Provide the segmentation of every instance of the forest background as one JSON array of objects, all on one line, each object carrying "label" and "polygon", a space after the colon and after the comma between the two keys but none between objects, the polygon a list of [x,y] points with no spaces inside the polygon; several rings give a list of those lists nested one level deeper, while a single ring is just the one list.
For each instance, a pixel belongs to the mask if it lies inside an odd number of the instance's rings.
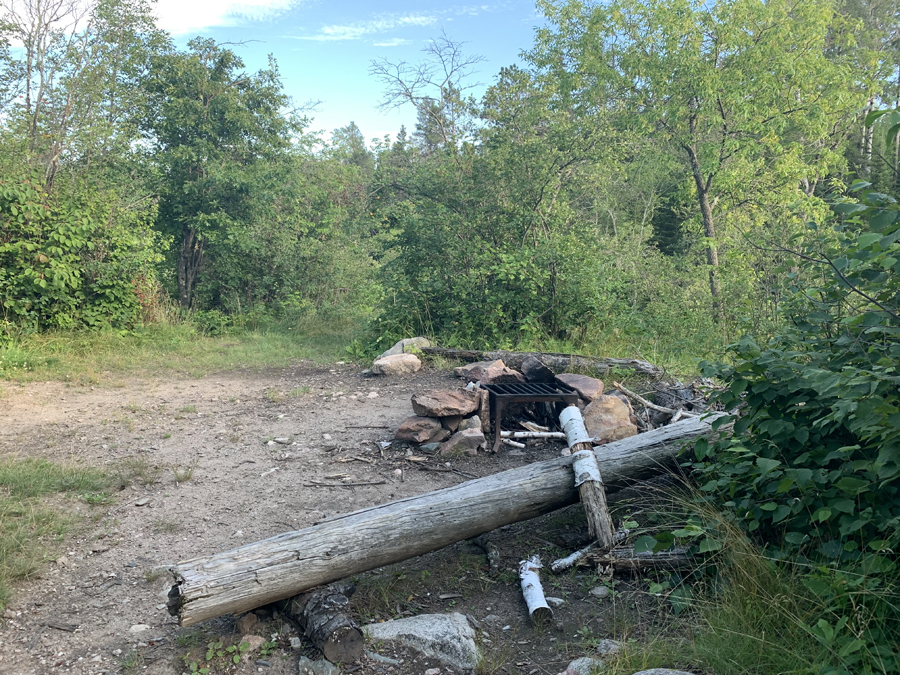
[{"label": "forest background", "polygon": [[181,335],[271,331],[296,335],[312,327],[333,326],[354,356],[371,355],[402,337],[425,334],[446,346],[532,349],[643,357],[686,374],[699,368],[728,387],[718,396],[727,407],[744,406],[733,439],[696,447],[688,465],[705,479],[698,492],[720,515],[643,540],[651,548],[687,540],[704,554],[723,549],[729,522],[774,557],[804,566],[785,582],[797,602],[783,627],[786,637],[806,646],[815,667],[761,665],[758,672],[899,672],[896,552],[900,539],[900,418],[896,366],[900,353],[900,225],[895,198],[900,186],[900,10],[893,0],[726,0],[709,4],[686,0],[538,0],[545,20],[519,67],[503,68],[479,100],[469,95],[478,58],[446,36],[435,37],[418,63],[372,62],[371,74],[385,84],[384,106],[414,105],[419,119],[414,130],[368,142],[353,122],[322,139],[282,91],[276,59],[259,72],[247,72],[236,48],[197,37],[182,51],[156,26],[147,0],[4,0],[0,31],[0,377],[14,377],[42,355],[32,345],[83,330],[144,339],[176,325]]}]

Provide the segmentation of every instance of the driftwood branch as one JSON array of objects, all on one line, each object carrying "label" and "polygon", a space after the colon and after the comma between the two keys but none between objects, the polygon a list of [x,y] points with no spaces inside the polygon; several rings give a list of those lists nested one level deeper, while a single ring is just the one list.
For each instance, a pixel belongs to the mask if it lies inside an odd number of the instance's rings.
[{"label": "driftwood branch", "polygon": [[700,413],[689,412],[682,410],[678,410],[658,405],[649,401],[636,393],[631,391],[618,382],[613,382],[614,386],[628,396],[638,401],[647,408],[672,415],[677,415],[687,417],[698,417]]},{"label": "driftwood branch", "polygon": [[[378,567],[399,562],[516,522],[530,519],[577,502],[578,492],[574,484],[571,458],[559,458],[527,465],[451,487],[332,518],[301,531],[289,532],[232,550],[179,562],[173,569],[176,582],[169,594],[169,611],[179,616],[182,625],[191,625],[226,613],[246,611]],[[683,444],[711,434],[712,416],[704,420],[692,419],[606,445],[598,459],[608,489],[618,489],[660,473],[677,464],[677,455]]]},{"label": "driftwood branch", "polygon": [[507,366],[520,370],[523,362],[530,357],[537,358],[556,373],[569,371],[577,369],[591,371],[604,376],[612,369],[629,369],[653,377],[661,377],[665,374],[662,369],[648,362],[636,359],[608,358],[572,354],[468,350],[429,347],[421,348],[422,354],[441,356],[470,362],[502,359]]}]

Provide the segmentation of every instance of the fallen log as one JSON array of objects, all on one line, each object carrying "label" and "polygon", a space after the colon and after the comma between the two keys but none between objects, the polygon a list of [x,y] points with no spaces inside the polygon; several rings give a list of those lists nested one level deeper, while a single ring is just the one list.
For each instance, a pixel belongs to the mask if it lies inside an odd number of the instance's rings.
[{"label": "fallen log", "polygon": [[[169,592],[168,610],[186,626],[227,613],[246,611],[358,573],[418,556],[512,523],[527,520],[578,502],[579,495],[572,479],[572,459],[563,457],[520,467],[443,489],[327,519],[305,530],[290,532],[224,552],[183,561],[173,568],[176,583]],[[659,473],[674,464],[681,444],[710,434],[713,416],[705,420],[693,419],[606,445],[598,458],[607,486],[617,489]]]},{"label": "fallen log", "polygon": [[580,567],[585,566],[595,567],[602,573],[620,573],[627,572],[638,573],[649,570],[680,570],[691,569],[696,565],[696,561],[688,553],[688,549],[684,547],[676,547],[658,552],[644,551],[635,554],[633,547],[617,547],[606,553],[595,551],[587,554],[579,559],[575,564]]},{"label": "fallen log", "polygon": [[636,359],[606,358],[572,354],[467,350],[432,347],[420,348],[422,354],[441,356],[469,362],[482,361],[503,360],[508,367],[520,370],[525,359],[532,357],[537,358],[556,373],[566,372],[575,369],[592,371],[600,375],[605,375],[613,368],[628,369],[653,377],[661,377],[665,374],[662,369],[648,362]]},{"label": "fallen log", "polygon": [[356,590],[353,584],[346,583],[333,585],[296,596],[287,604],[286,611],[298,621],[305,634],[323,654],[327,660],[333,663],[348,663],[358,660],[364,651],[365,643],[362,631],[349,614],[349,598]]}]

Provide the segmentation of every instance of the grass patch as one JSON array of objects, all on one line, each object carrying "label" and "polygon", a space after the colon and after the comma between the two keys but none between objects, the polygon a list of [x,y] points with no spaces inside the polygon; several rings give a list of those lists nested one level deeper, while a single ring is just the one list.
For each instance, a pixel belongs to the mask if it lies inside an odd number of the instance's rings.
[{"label": "grass patch", "polygon": [[68,518],[42,505],[40,498],[53,493],[71,493],[79,495],[99,495],[110,484],[110,478],[102,472],[94,469],[65,466],[38,459],[22,459],[0,458],[0,607],[6,606],[11,594],[10,583],[17,579],[25,578],[34,573],[47,558],[48,552],[46,545],[49,540],[63,536],[68,524]]},{"label": "grass patch", "polygon": [[282,367],[297,359],[307,359],[319,362],[333,361],[346,357],[345,348],[359,328],[355,322],[310,322],[305,324],[281,325],[253,330],[243,330],[221,336],[206,336],[189,324],[157,324],[127,332],[107,331],[51,332],[41,334],[15,336],[0,347],[0,380],[21,381],[60,380],[82,385],[98,384],[116,375],[142,376],[175,373],[192,377],[201,377],[215,372],[244,368]]},{"label": "grass patch", "polygon": [[[673,582],[671,588],[690,584],[692,595],[688,606],[679,617],[671,617],[659,629],[645,634],[640,641],[629,640],[603,673],[625,675],[638,671],[662,667],[729,675],[798,675],[802,673],[844,674],[853,672],[900,673],[886,645],[896,644],[897,609],[900,605],[900,577],[896,570],[885,575],[881,583],[866,585],[859,569],[832,567],[835,579],[848,578],[852,587],[840,592],[851,596],[852,612],[835,602],[835,593],[813,593],[808,582],[815,574],[828,576],[826,568],[770,558],[755,545],[728,516],[701,502],[695,492],[686,496],[663,491],[656,503],[639,516],[644,520],[655,509],[668,506],[651,529],[671,529],[675,522],[692,515],[701,518],[705,532],[720,544],[719,553],[705,559],[700,569],[679,581],[673,576],[665,577]],[[821,638],[844,621],[850,628],[857,641]]]}]

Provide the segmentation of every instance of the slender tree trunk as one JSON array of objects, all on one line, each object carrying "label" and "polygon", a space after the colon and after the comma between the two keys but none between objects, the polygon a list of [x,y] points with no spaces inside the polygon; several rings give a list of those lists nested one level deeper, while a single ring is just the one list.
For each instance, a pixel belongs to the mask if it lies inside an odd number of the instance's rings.
[{"label": "slender tree trunk", "polygon": [[193,285],[203,257],[203,241],[198,237],[196,232],[193,228],[185,227],[183,231],[183,237],[182,246],[177,263],[177,279],[180,306],[188,310],[192,303]]},{"label": "slender tree trunk", "polygon": [[696,145],[684,145],[689,158],[693,177],[695,181],[705,236],[708,241],[706,251],[710,291],[712,298],[712,306],[714,318],[717,323],[721,323],[723,319],[720,285],[718,275],[719,260],[717,247],[715,242],[716,232],[709,196],[711,179],[704,180]]}]

